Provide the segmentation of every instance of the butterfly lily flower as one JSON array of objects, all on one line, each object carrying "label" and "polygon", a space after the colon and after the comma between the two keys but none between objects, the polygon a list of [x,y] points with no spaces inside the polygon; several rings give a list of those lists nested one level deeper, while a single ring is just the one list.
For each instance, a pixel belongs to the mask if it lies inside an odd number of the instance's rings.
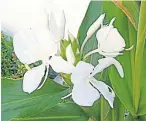
[{"label": "butterfly lily flower", "polygon": [[74,67],[73,64],[71,64],[63,59],[61,56],[57,55],[58,46],[56,43],[56,39],[52,33],[52,32],[47,29],[39,30],[37,31],[36,29],[35,31],[31,29],[30,31],[30,29],[26,31],[19,31],[19,32],[15,34],[13,42],[14,50],[16,55],[20,61],[24,64],[29,64],[34,63],[38,61],[42,61],[42,64],[27,71],[24,76],[23,83],[23,91],[26,92],[30,93],[37,89],[41,88],[46,80],[48,75],[49,67],[50,66],[52,67],[54,71],[59,72],[57,73],[62,72],[68,74],[69,74],[73,71]]},{"label": "butterfly lily flower", "polygon": [[[115,18],[113,18],[110,22],[110,24],[108,25],[102,25],[103,21],[101,21],[101,28],[97,31],[96,36],[96,38],[98,42],[98,49],[96,49],[92,51],[87,54],[86,54],[84,58],[85,58],[92,54],[97,52],[102,55],[106,57],[115,57],[119,55],[122,55],[122,53],[119,53],[125,49],[125,42],[123,38],[118,31],[117,28],[114,28],[113,23],[115,20]],[[91,29],[90,27],[89,29]]]},{"label": "butterfly lily flower", "polygon": [[103,82],[101,81],[96,80],[94,77],[94,75],[102,71],[113,64],[114,64],[118,71],[121,77],[123,77],[123,71],[122,67],[118,61],[113,58],[109,57],[106,58],[100,59],[99,60],[99,64],[95,67],[92,65],[88,63],[82,61],[78,62],[78,63],[73,72],[71,76],[71,80],[73,84],[73,89],[71,95],[72,93],[72,98],[76,104],[83,106],[92,106],[94,102],[100,98],[100,95],[103,95],[104,97],[108,102],[113,109],[113,104],[115,95],[114,92],[111,87],[110,87]]}]

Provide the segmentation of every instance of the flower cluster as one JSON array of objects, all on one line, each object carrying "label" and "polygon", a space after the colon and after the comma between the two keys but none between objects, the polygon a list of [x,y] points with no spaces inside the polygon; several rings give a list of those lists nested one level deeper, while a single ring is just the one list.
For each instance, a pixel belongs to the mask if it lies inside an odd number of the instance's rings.
[{"label": "flower cluster", "polygon": [[[122,78],[124,77],[124,73],[121,65],[114,57],[119,56],[117,55],[122,55],[121,51],[123,51],[125,46],[125,42],[121,35],[120,35],[118,31],[113,25],[115,19],[114,17],[108,25],[103,25],[103,21],[105,17],[105,14],[102,14],[91,26],[88,30],[87,35],[80,50],[79,47],[76,47],[76,50],[73,50],[73,46],[75,46],[71,41],[77,41],[70,33],[69,36],[70,41],[64,39],[65,29],[66,20],[64,12],[62,11],[59,25],[57,24],[53,13],[50,13],[49,24],[49,29],[37,30],[31,29],[20,31],[15,34],[13,44],[16,55],[22,63],[28,65],[35,62],[39,61],[43,62],[38,66],[30,69],[25,73],[23,81],[23,91],[26,92],[31,93],[36,90],[41,88],[44,84],[48,76],[49,69],[51,66],[53,70],[58,73],[71,74],[70,79],[73,85],[71,94],[74,102],[82,106],[92,106],[94,102],[100,98],[100,95],[103,95],[106,100],[107,100],[111,107],[113,107],[114,98],[115,96],[114,92],[111,87],[110,87],[103,82],[95,79],[94,76],[105,69],[112,65],[116,67],[119,73]],[[97,30],[96,36],[98,43],[98,48],[86,54],[83,58],[86,58],[92,54],[97,52],[105,57],[98,60],[99,64],[94,67],[92,64],[85,62],[81,59],[76,59],[77,55],[82,55],[82,52],[86,43],[89,39]],[[62,45],[64,40],[65,41],[69,44],[63,45],[65,48],[65,57],[62,56],[62,50],[61,43]],[[62,98],[69,97],[66,96]]]}]

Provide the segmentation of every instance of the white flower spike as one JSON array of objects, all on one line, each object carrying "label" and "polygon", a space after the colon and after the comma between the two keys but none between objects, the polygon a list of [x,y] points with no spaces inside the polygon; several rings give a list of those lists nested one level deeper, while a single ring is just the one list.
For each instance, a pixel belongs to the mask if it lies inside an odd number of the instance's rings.
[{"label": "white flower spike", "polygon": [[[46,29],[42,30],[36,31],[31,30],[23,31],[21,31],[16,34],[15,34],[13,42],[14,48],[16,55],[22,63],[26,64],[30,64],[41,60],[42,62],[43,63],[39,66],[31,69],[25,73],[23,83],[23,88],[24,92],[26,92],[30,93],[37,89],[39,89],[44,83],[47,78],[49,68],[49,64],[56,72],[61,72],[69,74],[73,71],[74,67],[73,64],[71,64],[63,59],[61,56],[57,56],[57,45],[55,41],[56,40],[52,33]],[[44,76],[44,82],[41,84],[42,79]],[[46,69],[46,74],[45,72]]]},{"label": "white flower spike", "polygon": [[100,28],[97,32],[96,37],[98,41],[98,49],[96,49],[92,51],[87,54],[86,54],[84,58],[85,58],[92,54],[97,52],[102,55],[106,57],[115,57],[119,55],[122,55],[122,53],[119,53],[124,50],[125,46],[125,42],[123,38],[118,31],[116,27],[115,29],[113,25],[112,25],[115,20],[115,18],[113,18],[110,23],[109,25],[106,25]]},{"label": "white flower spike", "polygon": [[[108,102],[113,109],[113,104],[115,95],[112,89],[107,85],[101,81],[97,81],[93,76],[98,73],[102,71],[109,66],[113,64],[114,63],[111,63],[107,64],[107,58],[102,58],[104,59],[100,59],[100,63],[96,66],[98,66],[98,68],[91,65],[91,64],[81,61],[79,62],[73,71],[72,75],[71,76],[71,80],[74,86],[73,87],[72,93],[72,97],[75,103],[82,106],[92,106],[95,101],[99,99],[101,94],[104,96],[104,97]],[[94,75],[91,74],[94,73]],[[119,64],[118,66],[120,66]]]}]

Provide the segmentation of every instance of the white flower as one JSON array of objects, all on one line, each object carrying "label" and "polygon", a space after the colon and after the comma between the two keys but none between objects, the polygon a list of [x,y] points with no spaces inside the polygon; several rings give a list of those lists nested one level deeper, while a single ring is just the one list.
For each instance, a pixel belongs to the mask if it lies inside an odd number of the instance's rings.
[{"label": "white flower", "polygon": [[[56,39],[51,32],[46,29],[42,29],[44,30],[35,31],[31,30],[23,31],[18,32],[14,37],[14,43],[13,41],[14,49],[16,55],[22,63],[26,64],[30,64],[41,60],[42,62],[41,66],[35,67],[25,73],[23,83],[23,88],[24,92],[26,92],[30,93],[39,88],[43,85],[47,77],[49,68],[49,64],[53,69],[53,70],[59,73],[60,72],[70,74],[74,68],[73,64],[71,64],[63,59],[61,56],[56,56],[58,48],[57,49],[57,45],[55,41]],[[43,83],[42,80],[43,76],[44,78]]]},{"label": "white flower", "polygon": [[[115,20],[115,18],[113,18],[110,22],[110,24],[108,25],[102,25],[102,24],[103,22],[104,21],[99,21],[102,23],[100,23],[102,26],[101,27],[97,32],[96,35],[96,37],[98,41],[98,49],[96,49],[92,51],[87,54],[86,54],[84,58],[85,58],[92,54],[97,52],[102,55],[106,57],[115,57],[119,55],[122,55],[122,53],[119,53],[124,50],[125,46],[125,42],[123,38],[118,31],[117,28],[114,28],[113,23]],[[99,28],[99,25],[98,26]]]},{"label": "white flower", "polygon": [[99,99],[101,94],[104,96],[104,97],[108,102],[113,109],[113,104],[115,95],[112,89],[107,85],[103,82],[101,81],[97,81],[93,76],[98,73],[102,71],[106,68],[113,64],[115,65],[121,77],[123,77],[123,71],[122,67],[119,62],[114,59],[115,58],[107,57],[109,58],[104,58],[99,60],[99,64],[95,67],[88,63],[81,61],[79,62],[73,71],[72,75],[71,76],[71,80],[74,85],[73,88],[72,93],[72,97],[75,103],[82,106],[92,106],[94,102],[95,101]]},{"label": "white flower", "polygon": [[101,27],[102,28],[98,30],[96,36],[96,37],[98,41],[98,45],[99,53],[105,56],[115,57],[116,56],[121,54],[123,53],[119,53],[124,50],[125,44],[125,42],[123,38],[118,31],[116,27],[115,29],[113,25],[112,25],[115,19],[116,18],[113,18],[110,23],[109,25]]}]

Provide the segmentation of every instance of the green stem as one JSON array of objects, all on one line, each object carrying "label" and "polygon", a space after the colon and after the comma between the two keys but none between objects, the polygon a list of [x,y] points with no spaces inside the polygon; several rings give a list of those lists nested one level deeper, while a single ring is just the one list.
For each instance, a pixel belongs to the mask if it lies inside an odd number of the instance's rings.
[{"label": "green stem", "polygon": [[145,1],[141,1],[140,15],[139,20],[138,32],[137,39],[137,45],[136,49],[135,62],[135,67],[134,82],[133,86],[134,94],[133,100],[134,98],[134,103],[135,113],[137,113],[139,104],[140,94],[140,89],[141,81],[140,83],[141,77],[141,69],[142,65],[143,55],[145,40],[145,34],[146,18],[145,14],[146,8],[146,3]]},{"label": "green stem", "polygon": [[116,110],[112,109],[112,121],[115,121],[115,111]]},{"label": "green stem", "polygon": [[[131,66],[131,72],[132,78],[132,82],[133,88],[134,86],[135,82],[134,81],[135,70],[134,72],[135,68],[134,70],[135,66],[135,49],[134,47],[131,51],[130,49],[130,56],[131,64],[130,62]],[[129,35],[129,40],[130,44],[129,42],[130,46],[133,45],[135,45],[133,40],[137,39],[135,38],[137,37],[132,35],[134,34],[131,34],[135,32],[133,32],[134,28],[132,26],[131,22],[129,21],[128,21]],[[134,97],[135,89],[134,87],[133,90],[133,98],[133,102],[132,102],[134,106]]]},{"label": "green stem", "polygon": [[104,121],[104,100],[102,95],[100,101],[101,99],[100,103],[101,102],[100,106],[101,106],[100,119],[100,121]]},{"label": "green stem", "polygon": [[83,50],[85,46],[85,45],[87,42],[89,38],[86,37],[83,42],[81,46],[81,51],[80,49],[81,54],[83,54]]}]

